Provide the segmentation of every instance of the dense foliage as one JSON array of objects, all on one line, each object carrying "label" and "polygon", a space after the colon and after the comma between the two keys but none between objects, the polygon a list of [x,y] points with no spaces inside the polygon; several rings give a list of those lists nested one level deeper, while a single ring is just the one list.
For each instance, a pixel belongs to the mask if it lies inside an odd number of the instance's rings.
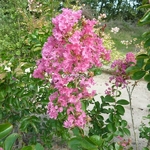
[{"label": "dense foliage", "polygon": [[[59,125],[59,121],[55,121],[49,120],[46,116],[46,108],[48,101],[47,97],[53,92],[47,85],[50,84],[46,81],[40,81],[32,77],[32,73],[37,60],[41,57],[40,54],[41,49],[48,36],[51,34],[51,18],[54,14],[50,8],[52,3],[56,10],[59,6],[59,3],[57,1],[53,2],[48,2],[43,1],[42,14],[37,11],[33,12],[28,10],[28,5],[27,1],[19,1],[15,2],[10,0],[6,1],[1,1],[1,5],[0,12],[2,17],[0,27],[1,32],[0,36],[1,40],[0,41],[1,45],[0,50],[0,88],[0,124],[1,122],[3,127],[5,123],[10,129],[8,133],[12,132],[12,126],[6,123],[8,122],[13,125],[13,133],[17,134],[17,141],[13,148],[13,149],[17,149],[27,145],[34,144],[38,141],[45,147],[51,147],[52,140],[53,134],[63,135],[60,130],[54,131],[57,123],[57,128]],[[11,143],[6,138],[5,145],[13,146],[13,142]],[[53,129],[54,132],[49,133],[48,131]],[[5,130],[5,128],[1,128],[2,131]],[[0,136],[3,137],[3,134]],[[45,116],[43,119],[43,115]]]}]

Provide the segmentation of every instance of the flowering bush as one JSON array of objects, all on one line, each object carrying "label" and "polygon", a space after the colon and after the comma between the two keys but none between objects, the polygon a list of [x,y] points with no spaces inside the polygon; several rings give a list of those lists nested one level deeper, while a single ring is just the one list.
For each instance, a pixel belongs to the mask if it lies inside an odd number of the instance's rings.
[{"label": "flowering bush", "polygon": [[37,63],[37,67],[32,75],[36,78],[47,79],[51,78],[51,84],[56,91],[49,97],[49,103],[47,108],[47,112],[50,118],[57,119],[60,113],[64,112],[64,127],[71,128],[77,126],[83,128],[87,121],[87,117],[85,113],[82,108],[82,101],[86,99],[91,99],[95,95],[95,91],[89,92],[88,88],[94,83],[92,77],[88,73],[92,67],[102,67],[102,60],[110,61],[110,51],[106,50],[102,44],[102,40],[94,32],[94,26],[97,22],[94,20],[89,20],[82,17],[82,10],[75,11],[68,9],[63,9],[61,14],[52,19],[52,22],[54,26],[52,36],[49,37],[47,41],[44,45],[42,52],[42,57]]},{"label": "flowering bush", "polygon": [[[126,73],[126,69],[131,66],[135,63],[136,63],[135,55],[131,52],[130,52],[126,54],[126,58],[122,59],[115,60],[111,65],[111,68],[115,70],[113,74],[113,76],[111,76],[109,82],[115,85],[115,87],[115,88],[119,88],[120,87],[125,88],[129,82],[128,79],[129,81],[130,77],[129,74]],[[108,95],[112,95],[111,94],[113,95],[115,91],[116,90],[112,89],[114,86],[112,86],[112,88],[109,87],[106,91],[107,96]]]},{"label": "flowering bush", "polygon": [[[7,0],[7,4],[2,0],[2,6],[0,10],[3,17],[1,40],[1,48],[0,52],[2,56],[0,68],[0,106],[1,110],[0,138],[0,149],[6,149],[7,145],[11,149],[34,149],[50,149],[52,145],[52,138],[56,135],[68,140],[70,146],[72,150],[82,149],[120,149],[125,146],[130,145],[130,141],[125,141],[124,136],[130,133],[127,126],[127,122],[121,118],[125,111],[123,106],[130,103],[125,100],[118,100],[114,96],[106,95],[105,97],[101,96],[101,100],[97,102],[93,97],[96,93],[93,91],[89,92],[89,88],[93,83],[94,67],[101,67],[103,60],[109,60],[109,51],[106,51],[105,48],[113,50],[113,60],[118,54],[116,48],[110,36],[101,34],[107,26],[102,24],[96,25],[98,21],[92,20],[88,20],[82,17],[81,11],[73,11],[68,9],[64,9],[62,14],[54,18],[53,17],[63,6],[70,7],[69,2],[61,4],[59,0],[51,1],[40,0],[39,3],[34,0],[27,0],[21,3]],[[140,69],[144,69],[145,80],[149,81],[149,54],[147,55],[140,55],[139,58],[145,61],[138,61],[137,66],[131,66],[133,70],[142,67]],[[42,53],[42,58],[37,62],[38,66],[34,73],[35,77],[45,79],[42,81],[30,77],[35,65],[35,59],[38,59],[43,43],[45,43]],[[90,119],[90,124],[89,133],[84,134],[84,130],[77,128],[84,126]],[[48,102],[47,98],[50,94],[50,99],[47,111],[49,115],[52,119],[47,118],[46,111],[46,106]],[[143,70],[136,72],[134,77],[137,79],[140,72],[140,79],[143,75]],[[69,140],[69,133],[67,128],[72,128],[73,136]],[[89,103],[94,105],[92,110],[85,109]],[[105,20],[106,14],[101,14],[98,19]],[[105,49],[103,48],[101,39],[97,35],[103,36]],[[120,135],[120,140],[118,144],[113,140]],[[148,132],[142,130],[142,137]],[[45,44],[47,37],[52,34],[52,35]],[[53,20],[53,24],[51,24],[51,17]],[[108,115],[108,119],[103,117]],[[96,34],[95,25],[98,33]],[[15,53],[12,56],[13,49]],[[62,122],[64,123],[65,128],[63,127]],[[10,33],[8,37],[7,31]],[[147,46],[150,41],[147,41]],[[49,81],[51,84],[49,88]],[[10,125],[13,124],[14,128]]]}]

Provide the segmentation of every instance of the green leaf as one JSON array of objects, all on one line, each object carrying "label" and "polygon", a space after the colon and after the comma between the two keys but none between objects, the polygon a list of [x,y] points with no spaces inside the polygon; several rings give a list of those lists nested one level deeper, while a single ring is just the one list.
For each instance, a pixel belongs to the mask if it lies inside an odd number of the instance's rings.
[{"label": "green leaf", "polygon": [[82,147],[88,150],[98,150],[98,146],[97,146],[91,142],[89,138],[87,137],[83,137],[85,138],[80,138],[82,139],[81,142]]},{"label": "green leaf", "polygon": [[150,82],[150,74],[148,74],[143,78],[148,82]]},{"label": "green leaf", "polygon": [[122,99],[120,100],[119,101],[118,99],[117,104],[122,105],[128,105],[130,103],[126,100]]},{"label": "green leaf", "polygon": [[101,72],[102,74],[101,68],[96,68],[94,71],[94,75],[96,76],[97,75],[101,75]]},{"label": "green leaf", "polygon": [[2,139],[11,133],[13,129],[13,126],[9,123],[3,123],[5,124],[0,124],[0,139]]},{"label": "green leaf", "polygon": [[149,150],[149,148],[145,147],[143,148],[141,149],[143,150]]},{"label": "green leaf", "polygon": [[115,143],[115,150],[121,150],[123,148],[117,143]]},{"label": "green leaf", "polygon": [[104,99],[105,102],[115,102],[115,98],[111,97],[113,96],[107,95],[106,95]]},{"label": "green leaf", "polygon": [[16,55],[20,55],[22,53],[19,51],[20,50],[16,51]]},{"label": "green leaf", "polygon": [[34,47],[34,48],[37,47],[42,47],[41,43],[37,43],[39,44],[35,44]]},{"label": "green leaf", "polygon": [[117,111],[120,115],[124,115],[125,111],[124,107],[120,105],[118,105],[115,107],[117,110]]},{"label": "green leaf", "polygon": [[83,100],[85,101],[81,101],[82,106],[82,110],[85,111],[86,111],[86,110],[88,106],[89,105],[87,100]]},{"label": "green leaf", "polygon": [[26,146],[21,149],[22,150],[37,150],[32,146]]},{"label": "green leaf", "polygon": [[71,81],[72,82],[67,83],[69,84],[66,86],[70,88],[75,87],[75,83]]},{"label": "green leaf", "polygon": [[10,135],[5,139],[4,144],[4,149],[7,150],[11,150],[16,140],[19,136],[19,134],[15,133],[14,133]]},{"label": "green leaf", "polygon": [[147,88],[150,92],[150,81],[147,85]]},{"label": "green leaf", "polygon": [[44,147],[39,143],[38,142],[35,146],[35,149],[38,150],[44,150]]},{"label": "green leaf", "polygon": [[71,150],[77,150],[80,146],[81,148],[81,138],[74,137],[73,139],[72,137],[72,139],[68,141],[68,144],[69,148],[73,149]]},{"label": "green leaf", "polygon": [[127,126],[127,121],[126,120],[122,120],[121,123],[121,127],[124,128]]},{"label": "green leaf", "polygon": [[[143,58],[141,59],[146,59],[150,57],[146,54],[141,54],[139,55],[135,58],[139,59]],[[133,65],[133,67],[134,67],[134,66]]]},{"label": "green leaf", "polygon": [[21,67],[21,69],[25,70],[25,69],[33,67],[33,64],[28,62],[29,63],[24,63]]},{"label": "green leaf", "polygon": [[123,129],[119,127],[118,129],[114,134],[117,136],[123,136],[124,134],[122,130]]},{"label": "green leaf", "polygon": [[138,71],[134,73],[132,77],[132,79],[137,80],[141,79],[146,73],[145,71]]},{"label": "green leaf", "polygon": [[138,10],[142,8],[150,8],[150,4],[145,4],[141,6],[140,6],[137,8]]},{"label": "green leaf", "polygon": [[146,71],[150,70],[150,62],[147,62],[147,63],[144,68],[145,72]]},{"label": "green leaf", "polygon": [[145,31],[142,35],[145,39],[145,37],[148,38],[150,37],[150,31],[146,32]]},{"label": "green leaf", "polygon": [[144,48],[146,48],[150,47],[150,38],[146,40],[144,44]]},{"label": "green leaf", "polygon": [[140,68],[136,66],[130,66],[132,67],[128,67],[126,70],[126,73],[132,73],[138,71]]},{"label": "green leaf", "polygon": [[130,136],[130,132],[127,128],[123,128],[123,132],[128,136]]},{"label": "green leaf", "polygon": [[71,149],[75,150],[79,149],[79,147],[85,148],[87,150],[98,150],[96,145],[93,144],[86,139],[85,140],[85,136],[84,138],[79,137],[75,137],[71,139],[68,143],[68,144]]},{"label": "green leaf", "polygon": [[122,92],[116,89],[116,92],[114,89],[114,91],[116,95],[116,97],[120,97],[121,93]]},{"label": "green leaf", "polygon": [[144,59],[146,58],[138,58],[137,56],[136,61],[137,59],[136,64],[136,66],[140,69],[142,69],[145,64]]},{"label": "green leaf", "polygon": [[38,132],[38,130],[36,126],[36,123],[30,123],[30,124],[34,129],[37,134]]},{"label": "green leaf", "polygon": [[89,70],[92,71],[94,74],[94,76],[99,75],[103,72],[102,71],[101,68],[94,67]]},{"label": "green leaf", "polygon": [[110,113],[109,117],[109,121],[112,122],[113,122],[113,117],[114,119],[113,114],[114,113]]},{"label": "green leaf", "polygon": [[1,90],[0,93],[0,100],[1,102],[5,100],[5,97],[7,93],[5,93],[7,92],[1,89],[0,90]]},{"label": "green leaf", "polygon": [[20,129],[23,131],[27,131],[28,126],[30,126],[31,125],[35,131],[37,133],[38,133],[37,124],[38,123],[40,122],[39,118],[35,116],[27,116],[23,118],[20,122],[21,124]]},{"label": "green leaf", "polygon": [[[150,119],[150,114],[147,114],[149,115],[142,117],[145,119]],[[150,129],[149,128],[149,130],[150,130]]]},{"label": "green leaf", "polygon": [[32,50],[35,51],[41,51],[41,47],[36,47]]},{"label": "green leaf", "polygon": [[100,136],[96,135],[94,135],[90,137],[90,140],[96,145],[101,146],[103,142],[103,140]]},{"label": "green leaf", "polygon": [[33,34],[31,34],[31,36],[33,39],[37,39],[37,36]]},{"label": "green leaf", "polygon": [[107,137],[105,140],[109,142],[113,139],[114,136],[113,133],[109,133],[108,132]]},{"label": "green leaf", "polygon": [[72,129],[74,135],[76,136],[80,136],[81,134],[79,128],[76,127]]},{"label": "green leaf", "polygon": [[113,123],[109,123],[107,126],[107,127],[109,131],[114,133],[116,130],[115,124]]},{"label": "green leaf", "polygon": [[148,11],[147,11],[141,19],[140,19],[138,24],[141,25],[149,24],[150,22],[150,10]]}]

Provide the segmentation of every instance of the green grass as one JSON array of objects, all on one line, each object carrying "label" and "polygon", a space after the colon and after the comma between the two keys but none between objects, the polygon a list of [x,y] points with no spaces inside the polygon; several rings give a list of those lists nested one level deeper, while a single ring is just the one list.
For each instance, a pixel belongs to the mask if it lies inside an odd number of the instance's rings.
[{"label": "green grass", "polygon": [[[110,33],[111,36],[113,41],[115,42],[115,45],[118,51],[124,54],[130,51],[135,52],[133,53],[139,52],[141,48],[140,48],[134,45],[140,44],[142,41],[143,40],[142,35],[144,32],[150,30],[150,27],[140,26],[137,25],[137,23],[126,22],[124,21],[116,20],[112,20],[108,22],[107,21],[107,26],[105,31],[107,32],[105,33]],[[133,41],[134,38],[138,39],[137,40],[131,44],[127,45],[129,46],[127,48],[126,45],[122,44],[121,41],[125,40],[126,41]],[[120,28],[119,32],[115,34],[111,32],[110,32],[112,27],[113,28],[116,27]]]}]

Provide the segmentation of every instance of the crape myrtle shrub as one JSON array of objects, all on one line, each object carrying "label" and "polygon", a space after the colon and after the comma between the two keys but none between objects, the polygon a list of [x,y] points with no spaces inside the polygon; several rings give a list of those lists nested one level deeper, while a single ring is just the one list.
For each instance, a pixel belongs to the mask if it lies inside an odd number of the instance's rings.
[{"label": "crape myrtle shrub", "polygon": [[63,12],[55,18],[53,18],[52,23],[54,24],[53,33],[48,39],[48,40],[44,45],[42,52],[42,58],[37,63],[37,67],[33,75],[36,78],[42,78],[40,79],[50,78],[54,88],[56,91],[51,95],[49,99],[50,101],[48,105],[48,113],[50,118],[57,119],[59,114],[64,114],[64,118],[61,119],[64,120],[64,126],[67,128],[71,128],[75,126],[83,128],[85,126],[87,119],[85,112],[82,109],[82,105],[81,101],[83,101],[86,99],[91,99],[95,94],[94,90],[89,94],[88,89],[93,82],[93,78],[87,74],[92,67],[102,67],[102,60],[110,60],[110,51],[106,50],[102,45],[102,41],[94,32],[94,26],[97,22],[94,20],[90,20],[83,18],[81,18],[82,12],[81,10],[75,11],[68,9],[63,9]]},{"label": "crape myrtle shrub", "polygon": [[[68,140],[69,136],[67,128],[72,129],[76,137],[69,140],[69,146],[74,149],[78,147],[86,149],[92,149],[89,145],[89,142],[94,148],[103,147],[103,149],[123,146],[111,141],[118,135],[120,136],[131,135],[127,127],[127,122],[120,117],[125,113],[123,105],[127,105],[129,101],[123,100],[117,100],[114,95],[111,95],[110,89],[106,92],[107,96],[101,98],[102,104],[96,102],[93,98],[95,91],[88,91],[93,83],[93,77],[102,65],[104,61],[110,60],[110,52],[103,47],[102,41],[94,32],[94,27],[97,21],[93,20],[88,20],[81,16],[81,11],[73,11],[69,9],[63,9],[63,13],[52,20],[53,26],[50,19],[48,24],[46,19],[55,16],[53,11],[47,7],[49,3],[42,3],[42,11],[30,13],[27,9],[28,5],[27,2],[22,3],[10,1],[6,4],[2,0],[3,4],[0,10],[2,17],[1,32],[2,30],[1,39],[2,47],[0,52],[1,56],[0,77],[0,122],[4,125],[10,125],[2,123],[9,122],[15,127],[10,126],[19,138],[14,145],[14,150],[23,146],[40,142],[44,147],[49,149],[52,145],[52,137],[56,135]],[[125,60],[118,60],[113,63],[112,68],[117,68],[116,73],[120,72],[119,76],[111,78],[110,82],[115,81],[113,87],[122,85],[126,86],[127,82],[128,76],[124,76],[126,68],[135,63],[134,55],[128,53]],[[96,119],[91,121],[94,127],[90,129],[90,137],[83,136],[84,132],[82,129],[94,116]],[[89,103],[96,104],[91,112],[87,112],[87,107]],[[109,118],[104,122],[102,115],[98,113],[99,111],[105,114],[109,114]],[[0,144],[3,148],[3,140],[6,146],[9,137],[15,134],[11,134],[7,138],[2,140]],[[34,78],[41,78],[44,80],[35,79],[31,76],[34,70]],[[43,18],[41,14],[48,12]],[[35,68],[35,60],[37,60],[37,68]],[[93,143],[93,139],[99,142]],[[71,18],[70,14],[75,17]],[[40,59],[42,50],[42,58]],[[148,57],[144,55],[144,59]],[[128,141],[126,145],[130,145]],[[124,70],[120,71],[121,67]]]}]

